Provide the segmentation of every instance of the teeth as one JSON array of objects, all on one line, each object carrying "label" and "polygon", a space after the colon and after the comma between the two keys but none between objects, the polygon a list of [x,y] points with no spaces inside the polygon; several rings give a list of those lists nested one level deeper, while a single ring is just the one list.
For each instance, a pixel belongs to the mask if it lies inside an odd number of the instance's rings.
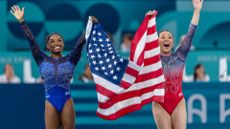
[{"label": "teeth", "polygon": [[59,49],[61,47],[54,47],[54,49]]}]

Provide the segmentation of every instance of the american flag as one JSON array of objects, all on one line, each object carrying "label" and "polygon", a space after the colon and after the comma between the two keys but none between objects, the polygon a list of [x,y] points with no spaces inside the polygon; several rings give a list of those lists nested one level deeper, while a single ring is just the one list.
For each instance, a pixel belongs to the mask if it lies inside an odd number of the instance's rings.
[{"label": "american flag", "polygon": [[113,120],[131,112],[141,109],[142,106],[153,101],[163,101],[164,94],[164,90],[163,86],[164,78],[159,54],[160,52],[157,33],[156,31],[155,20],[156,15],[152,16],[153,17],[146,16],[143,22],[140,27],[136,33],[132,42],[130,53],[130,58],[129,60],[119,56],[116,51],[114,47],[113,43],[108,37],[101,27],[100,23],[94,23],[89,19],[86,30],[87,48],[87,55],[90,67],[96,86],[97,93],[98,99],[98,104],[97,115],[102,118],[109,120]]}]

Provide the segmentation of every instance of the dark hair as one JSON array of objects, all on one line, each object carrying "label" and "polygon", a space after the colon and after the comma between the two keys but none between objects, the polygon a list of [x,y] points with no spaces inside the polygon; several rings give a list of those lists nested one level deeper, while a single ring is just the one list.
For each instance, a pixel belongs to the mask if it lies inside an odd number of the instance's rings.
[{"label": "dark hair", "polygon": [[130,33],[126,33],[123,35],[123,39],[125,37],[129,39],[130,40],[134,39],[133,38],[133,35]]},{"label": "dark hair", "polygon": [[168,30],[161,30],[158,35],[159,35],[163,32],[168,32],[174,37],[172,33],[173,32],[171,32]]},{"label": "dark hair", "polygon": [[198,80],[197,79],[197,75],[198,76],[196,72],[196,70],[204,66],[201,64],[197,64],[195,67],[193,77],[194,75],[194,81]]},{"label": "dark hair", "polygon": [[46,45],[48,44],[50,37],[54,35],[59,35],[57,36],[61,37],[62,41],[63,39],[63,38],[61,34],[56,32],[52,33],[51,33],[47,36],[45,41]]}]

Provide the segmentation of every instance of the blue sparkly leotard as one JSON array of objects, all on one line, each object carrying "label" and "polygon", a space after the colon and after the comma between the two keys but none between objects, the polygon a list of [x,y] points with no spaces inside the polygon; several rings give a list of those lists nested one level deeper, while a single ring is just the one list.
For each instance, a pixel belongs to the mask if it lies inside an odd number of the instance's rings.
[{"label": "blue sparkly leotard", "polygon": [[84,44],[84,38],[80,38],[73,51],[64,57],[58,58],[53,58],[49,56],[48,56],[43,52],[40,49],[32,33],[24,21],[23,23],[20,23],[23,30],[29,42],[33,57],[35,60],[39,68],[40,74],[44,81],[45,92],[46,98],[56,109],[59,112],[61,112],[63,108],[66,101],[70,98],[71,98],[70,85],[70,81],[73,75],[73,73],[75,69],[75,67],[79,60],[81,56],[81,52]]}]

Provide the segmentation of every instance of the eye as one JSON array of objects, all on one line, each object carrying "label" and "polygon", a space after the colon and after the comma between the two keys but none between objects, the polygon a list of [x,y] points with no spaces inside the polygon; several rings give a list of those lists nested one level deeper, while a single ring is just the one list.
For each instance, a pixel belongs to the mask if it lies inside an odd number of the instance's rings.
[{"label": "eye", "polygon": [[172,39],[171,35],[169,38],[168,36],[168,39]]},{"label": "eye", "polygon": [[58,42],[62,42],[61,38],[60,40],[59,38]]},{"label": "eye", "polygon": [[165,39],[164,35],[163,37],[162,35],[161,39]]},{"label": "eye", "polygon": [[50,40],[49,43],[54,43],[54,40]]}]

